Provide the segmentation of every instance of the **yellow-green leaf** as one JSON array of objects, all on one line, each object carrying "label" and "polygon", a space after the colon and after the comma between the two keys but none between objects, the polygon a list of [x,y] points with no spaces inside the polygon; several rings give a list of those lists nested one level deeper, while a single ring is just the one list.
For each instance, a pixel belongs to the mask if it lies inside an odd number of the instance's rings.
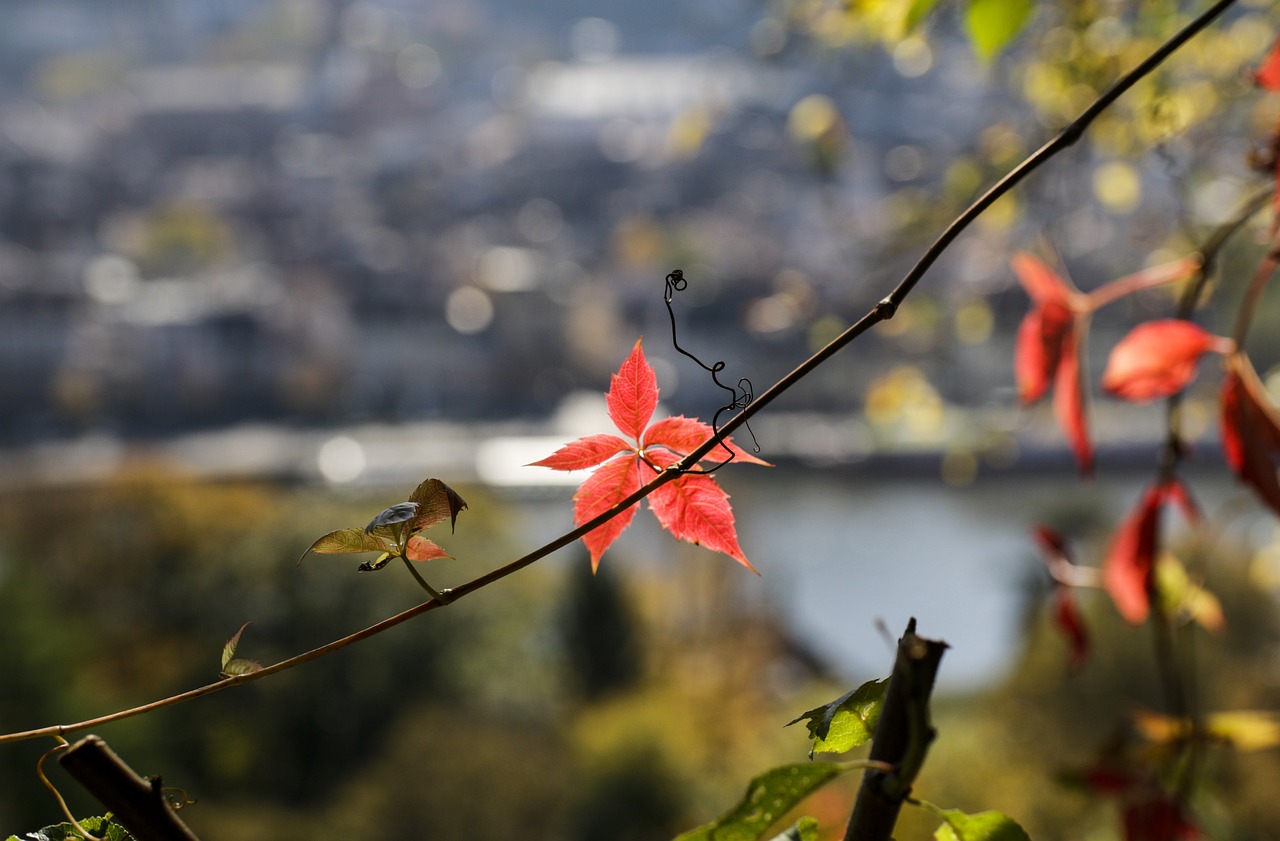
[{"label": "yellow-green leaf", "polygon": [[884,694],[888,683],[888,678],[867,682],[830,703],[803,713],[789,724],[805,721],[812,743],[810,757],[817,752],[842,753],[867,742],[872,738],[882,707]]},{"label": "yellow-green leaf", "polygon": [[990,61],[1016,37],[1027,24],[1034,9],[1034,0],[970,0],[964,16],[964,27],[975,53],[984,61]]},{"label": "yellow-green leaf", "polygon": [[987,811],[974,814],[969,814],[953,809],[943,809],[926,801],[914,801],[919,805],[939,818],[943,822],[934,833],[936,841],[1031,841],[1026,832],[1016,821],[997,811]]},{"label": "yellow-green leaf", "polygon": [[347,528],[328,533],[315,541],[303,554],[299,561],[309,553],[330,554],[346,554],[376,551],[387,551],[394,548],[383,538],[374,534],[370,534],[359,528]]}]

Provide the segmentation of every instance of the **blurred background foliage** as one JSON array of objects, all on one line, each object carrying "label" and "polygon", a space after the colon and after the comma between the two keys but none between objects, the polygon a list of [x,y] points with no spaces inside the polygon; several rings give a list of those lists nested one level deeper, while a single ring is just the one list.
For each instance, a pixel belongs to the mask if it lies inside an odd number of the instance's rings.
[{"label": "blurred background foliage", "polygon": [[[206,839],[414,838],[649,839],[670,837],[729,807],[758,770],[804,757],[804,732],[782,724],[889,668],[891,649],[861,655],[884,668],[853,676],[834,669],[785,626],[754,579],[689,547],[640,548],[623,540],[594,578],[577,551],[366,643],[276,677],[98,731],[134,768],[184,788],[199,801],[182,815]],[[712,282],[688,322],[692,337],[722,326],[709,303],[729,302],[729,330],[752,339],[764,375],[832,338],[980,188],[1004,173],[1189,17],[1197,3],[1044,2],[1000,55],[963,67],[1001,103],[972,137],[943,124],[869,162],[854,113],[877,95],[869,69],[887,62],[900,79],[919,79],[969,45],[962,16],[944,4],[916,25],[920,2],[772,0],[757,7],[737,50],[765,62],[803,63],[817,80],[778,120],[788,142],[777,179],[756,176],[680,208],[646,194],[644,184],[692,174],[723,151],[729,130],[713,108],[681,111],[657,137],[624,126],[607,150],[639,143],[636,183],[616,192],[601,220],[522,200],[518,215],[440,220],[438,250],[370,223],[355,273],[358,303],[388,326],[420,289],[364,293],[378,261],[427,262],[447,272],[450,289],[411,314],[443,330],[454,350],[420,379],[487,380],[466,367],[505,341],[528,364],[528,347],[570,348],[574,363],[540,378],[497,377],[494,394],[530,393],[544,410],[579,376],[598,390],[644,316],[631,281],[692,263]],[[128,458],[101,480],[6,485],[0,501],[0,721],[6,732],[89,717],[213,680],[223,640],[250,619],[238,654],[270,663],[414,605],[420,592],[396,569],[358,575],[350,558],[296,558],[317,534],[365,521],[396,498],[389,489],[232,478],[213,482],[158,459]],[[1248,154],[1274,131],[1280,102],[1253,94],[1246,73],[1276,35],[1274,4],[1244,1],[1241,11],[1194,42],[1112,109],[1054,169],[997,205],[941,268],[963,282],[924,287],[858,352],[875,366],[821,370],[799,404],[848,413],[877,445],[940,453],[923,473],[959,489],[1018,460],[1010,430],[976,432],[955,420],[955,403],[1008,400],[1007,339],[1026,302],[1009,288],[1004,256],[1045,233],[1067,259],[1100,276],[1179,256],[1263,180],[1249,171]],[[1083,672],[1068,673],[1066,648],[1047,625],[1042,571],[1028,547],[1022,621],[1007,674],[990,685],[943,695],[936,712],[940,734],[918,789],[941,806],[1005,811],[1039,840],[1117,838],[1116,809],[1070,780],[1111,744],[1146,750],[1127,721],[1135,707],[1160,707],[1148,630],[1124,627],[1101,598],[1088,602],[1096,656]],[[1227,522],[1214,542],[1181,547],[1189,566],[1222,601],[1228,625],[1219,636],[1187,628],[1205,709],[1280,707],[1276,653],[1280,542],[1273,530],[1232,530]],[[263,254],[266,233],[203,202],[168,201],[103,226],[99,234],[128,264],[95,264],[99,304],[142,282],[215,273]],[[180,378],[118,387],[129,371],[99,371],[101,344],[68,352],[42,382],[73,431],[111,429],[127,400],[188,407],[203,423],[222,418],[226,403]],[[601,248],[589,270],[617,283],[593,288],[581,264],[559,273],[567,332],[525,330],[500,285],[528,268],[514,251],[484,250],[508,221],[527,247],[599,225]],[[1275,838],[1277,753],[1207,750],[1195,806],[1214,839]],[[350,420],[333,395],[370,371],[326,353],[357,334],[386,359],[420,350],[342,319],[326,323],[271,388],[289,418]],[[476,484],[458,488],[472,505],[443,544],[457,559],[428,565],[433,585],[455,583],[530,548],[519,500]],[[305,54],[325,37],[300,4],[281,3],[253,33],[227,32],[214,51],[225,61]],[[58,818],[32,770],[44,743],[0,749],[0,832],[34,829]],[[106,90],[127,72],[121,56],[85,51],[46,62],[33,81],[50,107]],[[431,208],[433,178],[406,167],[379,172],[373,195],[390,218]],[[481,182],[518,150],[522,127],[505,113],[477,125],[468,158]],[[782,256],[742,221],[790,183],[814,189],[780,211],[801,234]],[[1116,511],[1100,498],[1071,499],[1044,515],[1100,552]],[[383,51],[402,81],[423,82],[467,50],[464,38],[454,53]],[[838,838],[856,779],[822,790],[805,808]],[[419,409],[408,380],[355,412],[396,421]],[[856,206],[842,190],[869,178],[884,188],[873,206]],[[318,165],[321,139],[295,137],[293,166]],[[1256,247],[1248,241],[1224,259],[1226,273],[1247,272]],[[332,288],[294,280],[290,299],[325,302]],[[933,823],[909,811],[899,838],[927,838]],[[1261,360],[1280,355],[1280,332],[1255,338]],[[66,778],[55,777],[80,813],[97,810]],[[299,306],[272,314],[306,334]],[[1104,336],[1132,313],[1099,318],[1094,334]],[[1210,426],[1207,409],[1191,400],[1192,425]],[[775,565],[766,587],[786,588],[786,568]],[[844,237],[859,242],[856,265],[845,261]]]}]

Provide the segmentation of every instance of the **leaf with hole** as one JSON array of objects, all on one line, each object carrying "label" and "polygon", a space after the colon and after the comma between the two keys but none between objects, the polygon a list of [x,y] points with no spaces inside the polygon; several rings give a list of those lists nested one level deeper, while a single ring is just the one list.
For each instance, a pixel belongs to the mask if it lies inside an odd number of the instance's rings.
[{"label": "leaf with hole", "polygon": [[805,720],[812,743],[810,758],[817,752],[842,753],[871,740],[883,706],[883,701],[888,682],[887,678],[867,682],[825,705],[809,710],[790,722],[788,726]]}]

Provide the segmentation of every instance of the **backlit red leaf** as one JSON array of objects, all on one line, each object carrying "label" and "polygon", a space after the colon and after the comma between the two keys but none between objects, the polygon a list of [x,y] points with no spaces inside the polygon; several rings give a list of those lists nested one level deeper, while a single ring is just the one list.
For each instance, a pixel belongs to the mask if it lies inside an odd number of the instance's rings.
[{"label": "backlit red leaf", "polygon": [[441,558],[451,557],[439,546],[431,540],[416,534],[408,540],[405,555],[410,561],[426,561]]},{"label": "backlit red leaf", "polygon": [[1079,294],[1068,282],[1051,269],[1040,259],[1026,252],[1017,252],[1012,259],[1012,265],[1018,280],[1036,304],[1055,302],[1070,308],[1072,299]]},{"label": "backlit red leaf", "polygon": [[578,439],[566,445],[551,455],[537,462],[533,462],[530,466],[541,466],[556,470],[569,471],[590,468],[602,463],[618,453],[632,450],[633,446],[620,437],[610,434],[595,434]]},{"label": "backlit red leaf", "polygon": [[1015,377],[1021,401],[1025,404],[1035,403],[1048,391],[1060,361],[1064,342],[1074,327],[1074,314],[1061,303],[1052,302],[1034,308],[1025,316],[1018,329],[1014,357]]},{"label": "backlit red leaf", "polygon": [[1101,383],[1105,390],[1125,400],[1143,402],[1170,396],[1181,391],[1196,377],[1198,360],[1207,350],[1227,350],[1231,343],[1188,321],[1175,319],[1145,322],[1137,326],[1112,349]]},{"label": "backlit red leaf", "polygon": [[1150,610],[1150,600],[1154,586],[1154,562],[1158,552],[1161,513],[1166,502],[1174,502],[1194,519],[1198,517],[1197,510],[1185,486],[1177,479],[1170,482],[1151,486],[1146,489],[1138,505],[1123,522],[1113,539],[1103,563],[1103,583],[1122,616],[1131,623],[1138,624],[1145,620]]},{"label": "backlit red leaf", "polygon": [[1072,449],[1080,472],[1086,475],[1091,474],[1093,467],[1093,450],[1088,427],[1086,394],[1081,379],[1081,364],[1078,331],[1070,331],[1063,343],[1062,352],[1055,378],[1053,404],[1056,418]]},{"label": "backlit red leaf", "polygon": [[1280,516],[1280,479],[1277,474],[1277,467],[1280,463],[1280,415],[1248,358],[1241,352],[1228,357],[1221,401],[1221,427],[1224,455],[1228,465],[1241,481],[1251,486],[1264,503]]},{"label": "backlit red leaf", "polygon": [[1090,650],[1090,643],[1074,590],[1067,586],[1057,583],[1054,590],[1054,624],[1067,640],[1071,654],[1070,659],[1072,668],[1078,669],[1087,662]]},{"label": "backlit red leaf", "polygon": [[[686,456],[713,436],[713,430],[710,425],[698,420],[681,416],[675,416],[656,421],[645,430],[642,441],[644,447],[661,446],[681,456]],[[703,461],[721,462],[728,458],[731,451],[734,463],[748,463],[766,466],[773,466],[735,444],[731,438],[726,438],[704,457]]]},{"label": "backlit red leaf", "polygon": [[[685,474],[654,491],[649,498],[650,506],[661,525],[675,537],[728,555],[752,571],[756,571],[746,558],[738,542],[733,514],[728,501],[729,497],[709,474]],[[679,459],[672,455],[659,451],[651,454],[656,463],[665,468]]]},{"label": "backlit red leaf", "polygon": [[654,372],[644,356],[641,343],[637,341],[631,353],[621,366],[617,374],[612,375],[610,389],[606,396],[609,415],[619,430],[638,442],[657,405],[659,392]]},{"label": "backlit red leaf", "polygon": [[1280,91],[1280,40],[1278,40],[1264,59],[1262,63],[1254,74],[1254,79],[1259,86],[1267,90]]},{"label": "backlit red leaf", "polygon": [[[643,480],[640,463],[633,454],[625,454],[606,462],[598,468],[583,482],[574,498],[574,522],[580,526],[611,509],[642,486]],[[590,553],[593,570],[597,569],[602,554],[630,524],[639,506],[633,504],[621,513],[585,535],[583,541]]]}]

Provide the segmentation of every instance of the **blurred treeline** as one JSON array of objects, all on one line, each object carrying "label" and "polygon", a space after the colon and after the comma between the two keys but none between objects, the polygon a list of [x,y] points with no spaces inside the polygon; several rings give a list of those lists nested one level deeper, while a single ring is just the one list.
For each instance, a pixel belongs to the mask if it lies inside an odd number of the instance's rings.
[{"label": "blurred treeline", "polygon": [[[96,730],[141,774],[158,774],[199,801],[182,813],[202,839],[664,839],[732,806],[756,772],[806,756],[804,731],[782,724],[872,675],[832,676],[750,594],[743,571],[672,543],[669,559],[631,558],[624,543],[593,578],[585,557],[570,551],[445,609],[277,677]],[[394,497],[383,490],[341,495],[315,488],[195,481],[150,464],[93,487],[63,487],[8,495],[0,509],[0,725],[4,732],[87,718],[203,684],[216,677],[221,643],[249,619],[238,655],[271,662],[328,641],[418,602],[421,594],[402,571],[357,574],[353,557],[296,557],[315,536],[339,525],[362,523]],[[1090,602],[1095,657],[1082,672],[1069,674],[1065,646],[1048,625],[1039,570],[1030,562],[1024,645],[1004,682],[967,697],[942,697],[935,712],[940,735],[917,790],[922,798],[972,811],[999,809],[1021,821],[1035,839],[1117,838],[1116,805],[1069,782],[1110,748],[1135,743],[1125,724],[1134,708],[1163,709],[1148,630],[1123,627],[1103,599]],[[1222,545],[1189,549],[1226,607],[1227,631],[1214,637],[1196,630],[1195,669],[1205,710],[1280,707],[1275,645],[1280,626],[1273,597],[1262,589],[1246,551]],[[1215,749],[1201,755],[1210,783],[1195,802],[1214,838],[1268,839],[1280,820],[1274,789],[1280,766],[1275,750],[1241,754]],[[528,548],[511,506],[477,488],[459,488],[471,504],[454,535],[439,539],[458,558],[424,567],[436,585],[455,584]],[[0,748],[0,831],[21,833],[59,820],[55,802],[35,778],[35,758],[52,745],[48,740]],[[805,805],[838,838],[857,779],[850,777]],[[54,767],[52,777],[82,815],[100,808]],[[899,838],[929,837],[933,825],[909,812]]]}]

